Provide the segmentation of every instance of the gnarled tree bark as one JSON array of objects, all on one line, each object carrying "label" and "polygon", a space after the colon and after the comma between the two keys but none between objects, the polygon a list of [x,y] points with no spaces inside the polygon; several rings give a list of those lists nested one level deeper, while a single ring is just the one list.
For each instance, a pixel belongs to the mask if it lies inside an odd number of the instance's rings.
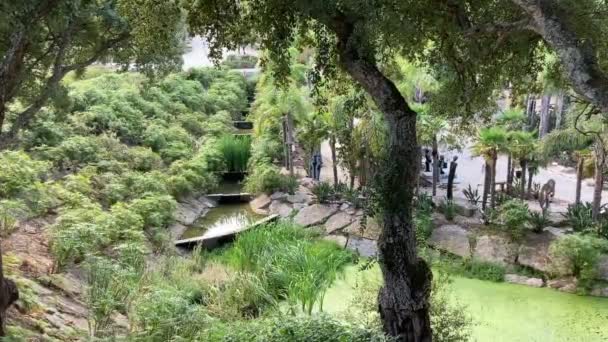
[{"label": "gnarled tree bark", "polygon": [[595,51],[590,42],[580,39],[568,24],[567,13],[560,7],[558,2],[553,0],[511,0],[532,18],[531,28],[542,37],[547,44],[551,46],[558,56],[562,66],[575,91],[597,107],[604,113],[608,113],[608,77],[599,67]]},{"label": "gnarled tree bark", "polygon": [[11,280],[4,277],[3,268],[2,270],[3,262],[1,248],[0,249],[0,337],[5,336],[6,334],[6,311],[19,297],[19,292],[17,287],[15,283]]},{"label": "gnarled tree bark", "polygon": [[348,18],[342,16],[332,19],[328,25],[336,34],[338,39],[337,48],[340,64],[370,95],[383,114],[388,125],[388,156],[378,183],[381,192],[382,230],[378,243],[379,251],[379,262],[384,278],[384,285],[379,292],[379,308],[384,330],[387,334],[396,337],[398,341],[419,342],[432,340],[432,336],[429,313],[429,302],[432,274],[426,262],[417,256],[411,206],[419,166],[416,133],[416,113],[409,106],[392,81],[382,74],[372,59],[359,53],[353,22]]}]

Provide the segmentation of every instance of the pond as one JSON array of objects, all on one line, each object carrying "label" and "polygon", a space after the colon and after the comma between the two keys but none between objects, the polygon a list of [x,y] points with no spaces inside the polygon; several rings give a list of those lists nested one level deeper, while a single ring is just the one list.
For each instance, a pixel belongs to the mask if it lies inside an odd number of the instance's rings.
[{"label": "pond", "polygon": [[[608,341],[608,298],[589,297],[563,293],[545,288],[534,288],[515,284],[499,283],[457,277],[453,277],[454,282],[451,286],[453,299],[467,306],[468,311],[476,323],[473,329],[473,341],[512,342],[545,342],[578,341],[583,342]],[[325,296],[324,310],[330,312],[339,312],[346,308],[352,297],[354,285],[357,279],[358,270],[354,265],[347,269],[344,278],[338,280]],[[363,276],[379,277],[379,271],[376,267]]]},{"label": "pond", "polygon": [[215,231],[228,230],[232,230],[246,226],[265,217],[264,215],[260,215],[253,212],[250,207],[248,202],[238,202],[236,203],[226,203],[218,205],[218,207],[210,209],[208,213],[197,221],[183,233],[182,239],[194,238],[202,235],[206,232],[211,230]]}]

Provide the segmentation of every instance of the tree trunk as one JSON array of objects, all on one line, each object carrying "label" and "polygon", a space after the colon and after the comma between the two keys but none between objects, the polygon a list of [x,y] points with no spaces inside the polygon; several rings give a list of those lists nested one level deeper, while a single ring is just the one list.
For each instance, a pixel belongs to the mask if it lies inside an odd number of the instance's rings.
[{"label": "tree trunk", "polygon": [[440,175],[439,162],[438,149],[438,145],[436,136],[437,135],[433,136],[432,145],[432,195],[435,196],[437,195],[437,188],[439,180]]},{"label": "tree trunk", "polygon": [[288,159],[288,168],[289,172],[292,177],[294,176],[293,150],[294,143],[293,124],[293,120],[290,114],[291,113],[287,113],[286,118],[287,135]]},{"label": "tree trunk", "polygon": [[569,11],[560,6],[560,2],[552,0],[511,0],[531,17],[533,28],[556,53],[561,62],[561,65],[573,88],[576,92],[598,108],[604,113],[608,113],[608,76],[602,71],[597,59],[598,54],[590,42],[586,41],[575,32],[570,23]]},{"label": "tree trunk", "polygon": [[549,132],[550,120],[550,110],[549,112],[550,107],[551,95],[543,95],[541,99],[540,123],[539,128],[539,137],[541,138],[545,136]]},{"label": "tree trunk", "polygon": [[344,16],[340,16],[331,20],[328,24],[337,35],[337,50],[339,54],[339,61],[349,74],[368,92],[379,109],[383,114],[388,126],[387,153],[375,185],[380,196],[376,199],[381,210],[382,230],[378,241],[379,263],[384,279],[384,285],[380,290],[378,299],[380,315],[385,333],[402,342],[426,342],[432,340],[432,335],[429,311],[432,274],[426,262],[417,256],[415,233],[412,215],[412,205],[413,193],[418,173],[418,148],[416,136],[416,112],[411,109],[392,81],[382,74],[371,57],[367,55],[363,56],[359,53],[354,23]]},{"label": "tree trunk", "polygon": [[507,169],[506,184],[507,194],[511,194],[512,190],[513,175],[512,170],[512,157],[510,153],[508,154],[507,165]]},{"label": "tree trunk", "polygon": [[592,209],[592,214],[594,221],[598,218],[600,211],[601,206],[602,194],[604,179],[603,173],[604,171],[604,155],[600,142],[596,142],[595,153],[595,177],[593,198]]},{"label": "tree trunk", "polygon": [[577,204],[581,203],[581,192],[583,175],[584,167],[584,160],[585,160],[583,156],[579,156],[578,159],[577,166],[576,185],[575,204]]},{"label": "tree trunk", "polygon": [[528,100],[526,113],[527,117],[527,130],[529,131],[533,131],[536,125],[535,111],[536,105],[536,96],[534,95],[529,95]]},{"label": "tree trunk", "polygon": [[334,135],[333,134],[330,138],[331,157],[332,159],[332,166],[334,181],[334,185],[337,186],[339,182],[338,175],[338,171],[336,153],[336,140]]},{"label": "tree trunk", "polygon": [[533,168],[528,168],[528,176],[527,193],[527,197],[530,198],[531,198],[531,193],[533,181],[533,177],[535,173],[535,169]]},{"label": "tree trunk", "polygon": [[496,171],[497,157],[495,154],[492,159],[492,162],[490,170],[491,171],[490,184],[491,182],[490,195],[490,206],[493,210],[495,208],[496,188],[495,190],[496,184]]},{"label": "tree trunk", "polygon": [[448,176],[447,187],[447,199],[452,200],[453,198],[453,183],[457,166],[457,162],[456,161],[452,161],[450,165]]},{"label": "tree trunk", "polygon": [[19,292],[17,287],[15,283],[10,279],[4,278],[3,269],[3,262],[1,248],[0,249],[0,337],[6,336],[6,312],[9,307],[19,298]]},{"label": "tree trunk", "polygon": [[485,161],[484,180],[483,194],[482,201],[482,209],[485,210],[487,206],[488,202],[488,198],[490,193],[490,188],[492,180],[491,169],[492,169],[490,163],[486,162]]},{"label": "tree trunk", "polygon": [[525,189],[526,185],[526,176],[527,164],[527,160],[523,159],[521,160],[520,161],[521,173],[520,196],[522,200],[526,200],[526,193]]},{"label": "tree trunk", "polygon": [[565,110],[565,96],[563,91],[560,91],[557,96],[556,98],[555,123],[555,129],[557,130],[561,128],[563,118],[563,114]]}]

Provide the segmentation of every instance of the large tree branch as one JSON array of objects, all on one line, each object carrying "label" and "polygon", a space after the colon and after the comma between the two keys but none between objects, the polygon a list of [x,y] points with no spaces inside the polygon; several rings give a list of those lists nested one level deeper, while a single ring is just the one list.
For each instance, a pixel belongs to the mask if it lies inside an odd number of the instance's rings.
[{"label": "large tree branch", "polygon": [[564,12],[558,8],[559,4],[554,1],[544,0],[511,0],[532,18],[534,30],[550,45],[560,58],[561,64],[575,91],[597,107],[604,113],[608,113],[608,76],[599,66],[594,48],[589,41],[584,41],[578,37],[572,28],[568,26]]},{"label": "large tree branch", "polygon": [[517,32],[528,31],[533,31],[534,28],[530,20],[528,18],[513,22],[499,22],[483,25],[473,26],[465,30],[464,33],[467,36],[474,36],[482,34],[508,34]]}]

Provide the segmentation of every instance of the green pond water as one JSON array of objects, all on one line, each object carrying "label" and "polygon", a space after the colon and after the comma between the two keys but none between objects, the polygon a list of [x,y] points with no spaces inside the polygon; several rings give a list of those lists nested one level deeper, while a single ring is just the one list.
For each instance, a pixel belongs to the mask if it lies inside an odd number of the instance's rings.
[{"label": "green pond water", "polygon": [[[608,341],[608,298],[600,298],[568,294],[544,288],[535,288],[512,284],[491,282],[465,278],[455,277],[451,286],[453,299],[465,305],[475,324],[473,331],[473,341],[510,342],[563,342],[579,341],[583,342]],[[362,277],[358,276],[359,272],[355,266],[348,267],[343,278],[338,280],[326,295],[324,303],[324,312],[337,312],[345,310],[352,298],[354,286],[357,280],[380,276],[378,268],[366,271]]]},{"label": "green pond water", "polygon": [[219,230],[225,229],[230,230],[248,225],[264,217],[265,216],[254,213],[247,202],[242,203],[232,203],[220,204],[218,207],[210,209],[206,215],[195,222],[194,225],[187,229],[182,236],[183,239],[191,238],[200,236],[210,229]]}]

